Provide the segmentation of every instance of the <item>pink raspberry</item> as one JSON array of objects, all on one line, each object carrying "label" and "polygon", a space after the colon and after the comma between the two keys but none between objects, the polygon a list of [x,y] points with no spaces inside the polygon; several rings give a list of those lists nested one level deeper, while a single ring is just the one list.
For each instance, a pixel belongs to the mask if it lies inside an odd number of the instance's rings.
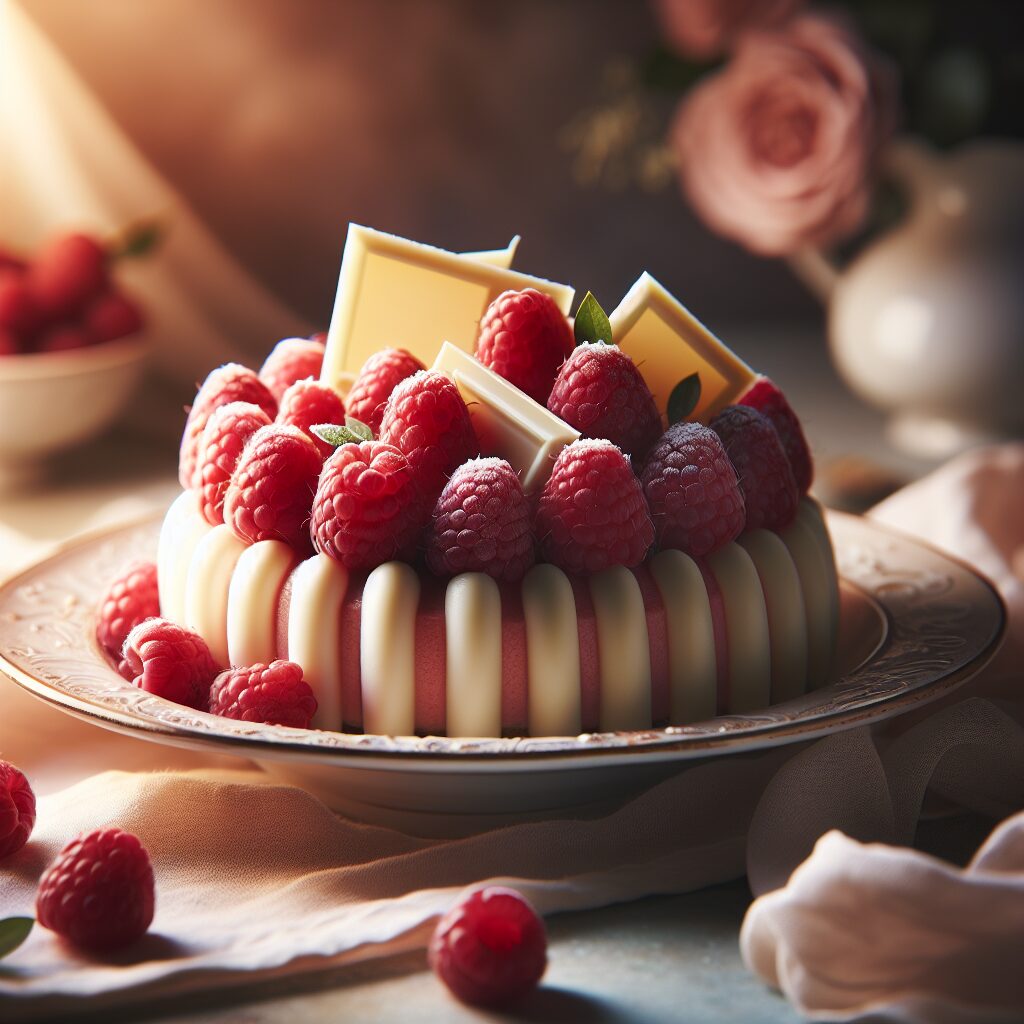
[{"label": "pink raspberry", "polygon": [[801,494],[807,494],[813,481],[813,460],[801,423],[781,390],[767,377],[759,376],[753,385],[742,397],[740,404],[755,408],[768,418],[778,433],[791,466],[798,489]]},{"label": "pink raspberry", "polygon": [[200,512],[211,525],[224,523],[224,504],[230,481],[245,446],[260,428],[272,423],[267,413],[257,405],[244,402],[232,402],[213,411],[204,429],[198,448],[198,481],[200,492]]},{"label": "pink raspberry", "polygon": [[260,664],[232,669],[217,676],[210,689],[209,708],[211,713],[232,719],[301,728],[309,728],[317,709],[317,701],[309,684],[304,680],[302,667],[292,662],[277,660],[268,665]]},{"label": "pink raspberry", "polygon": [[36,817],[36,803],[34,794],[24,774],[13,765],[0,759],[0,860],[15,853],[25,845],[33,829]]},{"label": "pink raspberry", "polygon": [[495,458],[482,458],[468,461],[457,468],[438,499],[433,512],[433,520],[426,533],[426,561],[432,572],[442,576],[474,571],[484,572],[499,580],[519,580],[533,564],[535,544],[531,527],[531,509],[518,477],[507,461]]},{"label": "pink raspberry", "polygon": [[278,342],[265,361],[259,372],[259,378],[278,402],[289,387],[297,381],[309,378],[319,378],[322,368],[325,346],[324,341],[301,338],[288,338]]},{"label": "pink raspberry", "polygon": [[425,368],[421,361],[404,349],[386,348],[373,353],[363,365],[347,397],[349,414],[369,426],[375,434],[379,432],[385,405],[396,385],[401,381]]},{"label": "pink raspberry", "polygon": [[162,618],[151,618],[135,626],[127,636],[123,650],[125,669],[136,687],[176,703],[206,711],[211,683],[220,670],[203,638],[193,631]]},{"label": "pink raspberry", "polygon": [[76,315],[90,299],[100,293],[106,287],[108,254],[103,245],[93,237],[80,233],[67,233],[54,238],[43,246],[28,267],[27,276],[34,298],[49,320]]},{"label": "pink raspberry", "polygon": [[428,957],[431,967],[456,997],[468,1004],[485,1007],[499,1007],[518,1002],[536,988],[547,967],[547,938],[543,922],[525,899],[514,890],[498,886],[488,886],[469,895],[440,919],[429,944]]},{"label": "pink raspberry", "polygon": [[334,452],[334,447],[313,434],[310,428],[315,425],[324,424],[344,425],[346,414],[344,402],[333,389],[312,379],[304,379],[294,383],[285,391],[280,401],[277,422],[296,426],[306,434],[317,448],[323,460]]},{"label": "pink raspberry", "polygon": [[134,673],[129,674],[129,668],[121,659],[124,644],[131,630],[141,622],[159,616],[160,606],[156,564],[149,562],[138,562],[131,565],[120,575],[113,580],[101,601],[98,614],[96,636],[101,646],[119,665],[119,670],[130,682],[134,677]]}]

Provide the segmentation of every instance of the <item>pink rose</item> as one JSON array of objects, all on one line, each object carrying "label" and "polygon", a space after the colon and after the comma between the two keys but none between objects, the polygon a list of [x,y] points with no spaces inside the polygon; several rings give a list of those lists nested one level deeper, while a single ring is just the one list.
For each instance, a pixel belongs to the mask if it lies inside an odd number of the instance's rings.
[{"label": "pink rose", "polygon": [[654,0],[654,9],[663,33],[671,47],[684,55],[699,58],[713,57],[727,50],[744,30],[778,24],[786,20],[803,4],[805,0]]},{"label": "pink rose", "polygon": [[727,66],[698,85],[684,100],[672,129],[672,142],[678,156],[683,188],[694,208],[711,229],[765,255],[782,255],[805,245],[826,243],[854,230],[863,218],[869,198],[869,176],[877,150],[892,129],[893,89],[887,66],[872,60],[858,38],[838,21],[806,14],[777,29],[745,33]]}]

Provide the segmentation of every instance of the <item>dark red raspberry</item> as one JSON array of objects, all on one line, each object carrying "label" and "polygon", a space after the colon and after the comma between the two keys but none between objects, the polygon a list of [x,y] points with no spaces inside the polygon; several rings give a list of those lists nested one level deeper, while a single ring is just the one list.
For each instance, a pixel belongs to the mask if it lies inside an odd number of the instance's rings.
[{"label": "dark red raspberry", "polygon": [[273,396],[252,370],[238,364],[225,364],[210,373],[199,390],[188,417],[181,445],[179,461],[179,481],[185,489],[199,486],[198,459],[198,450],[203,431],[210,416],[215,409],[233,402],[247,402],[259,406],[271,420],[276,416],[277,403]]},{"label": "dark red raspberry", "polygon": [[232,402],[213,411],[204,429],[198,448],[198,475],[200,512],[211,525],[217,525],[224,522],[224,503],[231,478],[246,445],[259,429],[271,423],[270,417],[257,405],[245,402]]},{"label": "dark red raspberry", "polygon": [[348,414],[368,425],[377,434],[379,430],[386,403],[397,383],[425,368],[422,362],[404,349],[386,348],[371,355],[363,365],[347,397]]},{"label": "dark red raspberry", "polygon": [[297,381],[309,378],[319,378],[321,372],[325,348],[325,343],[313,339],[297,338],[288,338],[278,342],[265,361],[259,372],[259,378],[279,403],[286,389]]},{"label": "dark red raspberry", "polygon": [[59,323],[44,330],[34,341],[34,350],[40,353],[53,353],[77,350],[93,345],[94,340],[82,326],[68,323]]},{"label": "dark red raspberry", "polygon": [[396,447],[408,457],[421,492],[432,501],[436,500],[446,481],[456,467],[479,453],[479,444],[465,404],[455,384],[444,374],[432,370],[419,372],[399,383],[394,389],[386,405],[381,421],[380,440]]},{"label": "dark red raspberry", "polygon": [[35,333],[43,325],[43,315],[30,289],[25,275],[17,271],[0,269],[0,329],[24,338]]},{"label": "dark red raspberry", "polygon": [[574,442],[563,449],[556,460],[551,475],[540,496],[536,515],[535,528],[544,559],[569,572],[596,572],[614,565],[635,566],[643,560],[654,539],[654,531],[644,494],[626,456],[613,444],[605,440],[587,439]]},{"label": "dark red raspberry", "polygon": [[433,512],[433,520],[426,532],[426,562],[434,573],[444,576],[473,571],[483,572],[499,580],[518,581],[535,561],[535,545],[531,525],[531,509],[518,476],[507,461],[496,458],[482,458],[468,461],[457,468],[438,499]]},{"label": "dark red raspberry", "polygon": [[155,905],[155,881],[149,855],[136,836],[116,828],[96,829],[74,840],[65,847],[41,878],[36,899],[36,915],[41,924],[79,948],[100,952],[121,948],[143,937],[153,920]]},{"label": "dark red raspberry", "polygon": [[132,335],[140,331],[144,325],[144,319],[138,306],[124,295],[112,289],[108,289],[92,301],[87,307],[83,316],[84,325],[92,338],[97,342],[109,341]]},{"label": "dark red raspberry", "polygon": [[309,430],[312,426],[320,424],[333,424],[344,425],[346,414],[344,402],[333,389],[312,379],[304,379],[294,383],[282,394],[276,422],[294,425],[306,434],[318,449],[322,459],[326,459],[334,450],[334,446],[323,441]]},{"label": "dark red raspberry", "polygon": [[740,404],[755,408],[768,418],[778,433],[791,466],[797,487],[801,494],[807,494],[813,481],[813,459],[801,423],[781,390],[767,377],[759,376],[752,387],[742,397]]},{"label": "dark red raspberry", "polygon": [[34,297],[48,319],[56,319],[77,314],[89,300],[100,293],[107,285],[107,252],[100,242],[86,234],[72,233],[54,238],[42,248],[28,267],[28,282]]},{"label": "dark red raspberry", "polygon": [[141,689],[179,704],[206,711],[211,683],[220,670],[203,638],[193,631],[162,618],[151,618],[135,626],[127,636],[123,650],[123,660],[134,684]]},{"label": "dark red raspberry", "polygon": [[100,604],[97,622],[97,639],[103,649],[118,663],[120,672],[130,681],[135,677],[122,660],[122,653],[125,642],[131,630],[142,621],[159,616],[160,608],[156,565],[150,562],[137,562],[128,567],[124,572],[112,581]]},{"label": "dark red raspberry", "polygon": [[316,548],[350,569],[370,569],[391,559],[412,559],[417,540],[429,516],[430,506],[419,489],[416,477],[407,457],[395,447],[380,441],[342,444],[324,464],[313,505],[311,533]]},{"label": "dark red raspberry", "polygon": [[261,428],[248,442],[232,476],[224,501],[224,521],[240,539],[249,543],[272,539],[284,541],[300,553],[308,553],[310,510],[323,461],[317,448],[306,434],[294,426],[276,423]]},{"label": "dark red raspberry", "polygon": [[209,709],[211,713],[232,719],[301,728],[309,728],[317,709],[317,701],[309,684],[304,680],[302,667],[292,662],[277,660],[268,665],[260,664],[229,670],[218,675],[210,688]]},{"label": "dark red raspberry", "polygon": [[631,358],[614,345],[582,344],[575,349],[560,369],[547,403],[548,409],[581,432],[584,437],[608,439],[633,459],[641,460],[662,433],[661,418],[649,388]]},{"label": "dark red raspberry", "polygon": [[477,357],[482,363],[519,388],[540,404],[546,404],[559,369],[572,352],[575,344],[573,332],[566,317],[551,297],[531,287],[521,291],[506,291],[493,300],[481,321],[476,350]]},{"label": "dark red raspberry", "polygon": [[0,357],[22,354],[24,350],[24,342],[20,336],[3,328],[0,328]]},{"label": "dark red raspberry", "polygon": [[25,845],[33,829],[36,817],[36,803],[34,794],[24,774],[12,764],[0,760],[0,860],[15,853]]},{"label": "dark red raspberry", "polygon": [[651,450],[639,477],[649,506],[659,545],[664,548],[676,548],[696,557],[707,555],[735,539],[744,528],[746,512],[735,470],[718,435],[712,430],[700,424],[679,422],[671,426]]},{"label": "dark red raspberry", "polygon": [[498,886],[488,886],[469,895],[441,918],[431,938],[427,955],[431,967],[456,997],[468,1004],[486,1007],[506,1006],[521,1000],[536,988],[547,967],[547,938],[543,922],[525,899],[514,890]]},{"label": "dark red raspberry", "polygon": [[792,522],[798,509],[799,495],[791,467],[777,432],[769,420],[755,409],[747,406],[728,406],[711,421],[710,426],[721,438],[738,477],[746,508],[745,530],[761,529],[782,530]]}]

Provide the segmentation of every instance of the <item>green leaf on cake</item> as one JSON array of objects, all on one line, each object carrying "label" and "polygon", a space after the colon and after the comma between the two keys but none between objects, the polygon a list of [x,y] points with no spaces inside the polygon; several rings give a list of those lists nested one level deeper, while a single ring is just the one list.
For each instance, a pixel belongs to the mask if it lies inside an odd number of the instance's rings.
[{"label": "green leaf on cake", "polygon": [[693,373],[682,380],[674,387],[668,399],[667,408],[668,421],[670,425],[687,419],[698,405],[701,393],[701,384],[699,374]]},{"label": "green leaf on cake", "polygon": [[[318,424],[310,427],[311,432],[325,442],[335,447],[350,443],[360,443],[364,441],[373,439],[368,427],[360,423],[359,425],[364,430],[356,430],[347,425],[329,424]],[[364,431],[369,432],[368,436]]]},{"label": "green leaf on cake", "polygon": [[612,344],[612,332],[610,322],[608,317],[592,293],[588,291],[581,303],[575,317],[574,326],[575,341],[577,345],[589,342]]},{"label": "green leaf on cake", "polygon": [[0,958],[4,957],[15,950],[26,940],[34,925],[34,919],[30,917],[13,917],[0,920]]},{"label": "green leaf on cake", "polygon": [[356,434],[363,440],[374,440],[373,432],[370,426],[354,417],[347,416],[345,425],[347,429]]}]

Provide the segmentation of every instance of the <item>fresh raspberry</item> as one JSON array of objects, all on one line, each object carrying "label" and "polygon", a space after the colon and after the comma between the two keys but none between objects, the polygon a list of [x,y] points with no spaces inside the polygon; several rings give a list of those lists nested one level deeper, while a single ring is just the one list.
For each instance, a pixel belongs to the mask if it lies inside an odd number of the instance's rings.
[{"label": "fresh raspberry", "polygon": [[744,528],[746,514],[742,495],[734,468],[718,435],[712,430],[698,423],[679,422],[670,427],[648,454],[640,479],[649,506],[659,545],[664,548],[677,548],[695,557],[707,555],[735,539]]},{"label": "fresh raspberry", "polygon": [[232,476],[224,501],[224,521],[241,540],[251,543],[272,539],[284,541],[301,553],[308,552],[310,543],[308,531],[311,506],[323,462],[318,449],[309,438],[295,426],[275,423],[261,428],[248,442]]},{"label": "fresh raspberry", "polygon": [[376,435],[379,431],[385,405],[396,385],[402,380],[425,368],[422,362],[404,349],[386,348],[372,354],[363,365],[347,397],[349,415],[368,425]]},{"label": "fresh raspberry", "polygon": [[440,576],[454,575],[464,572],[479,571],[501,580],[518,581],[535,561],[535,547],[531,524],[531,509],[518,476],[507,461],[496,458],[482,458],[469,461],[458,467],[446,485],[433,510],[433,520],[427,531],[426,561],[432,571]]},{"label": "fresh raspberry", "polygon": [[30,785],[22,772],[10,763],[0,760],[0,860],[13,854],[25,845],[33,829],[36,817],[36,806],[35,797]]},{"label": "fresh raspberry", "polygon": [[105,342],[132,335],[140,331],[144,325],[144,320],[138,305],[124,295],[112,289],[108,289],[92,301],[87,307],[83,316],[83,322],[90,336],[97,342]]},{"label": "fresh raspberry", "polygon": [[311,533],[316,548],[350,569],[371,569],[391,559],[411,559],[420,533],[429,515],[429,505],[419,489],[416,476],[407,457],[395,447],[380,441],[342,444],[324,464],[313,505]]},{"label": "fresh raspberry", "polygon": [[206,424],[197,451],[197,461],[200,511],[207,522],[214,526],[224,522],[224,503],[231,478],[247,442],[261,428],[271,423],[270,417],[259,406],[245,402],[233,402],[213,410]]},{"label": "fresh raspberry", "polygon": [[295,382],[287,389],[281,398],[276,422],[298,427],[316,446],[323,460],[334,451],[334,446],[325,442],[311,432],[311,427],[320,424],[344,424],[346,415],[345,404],[332,388],[310,378]]},{"label": "fresh raspberry", "polygon": [[263,364],[259,372],[259,378],[279,403],[286,389],[297,381],[312,377],[319,378],[321,372],[325,349],[325,344],[319,341],[303,338],[288,338],[278,342]]},{"label": "fresh raspberry", "polygon": [[277,404],[273,396],[252,370],[238,364],[225,364],[210,373],[199,390],[188,417],[181,444],[179,463],[179,481],[185,489],[199,486],[198,451],[200,441],[208,419],[215,409],[233,402],[247,402],[259,406],[271,420],[276,416]]},{"label": "fresh raspberry", "polygon": [[176,703],[206,711],[211,683],[220,670],[203,638],[193,631],[162,618],[150,618],[132,628],[126,639],[123,650],[125,669],[135,686]]},{"label": "fresh raspberry", "polygon": [[792,470],[778,434],[768,419],[750,406],[728,406],[711,421],[710,426],[720,437],[735,468],[744,497],[746,510],[745,529],[750,530],[761,528],[780,531],[792,522],[797,512],[799,496]]},{"label": "fresh raspberry", "polygon": [[130,944],[146,933],[153,919],[155,906],[155,881],[149,855],[137,837],[116,827],[95,830],[74,840],[65,847],[41,878],[36,899],[36,915],[40,923],[77,947],[98,952],[113,950]]},{"label": "fresh raspberry", "polygon": [[126,664],[121,659],[125,642],[133,627],[146,620],[160,615],[160,606],[156,565],[151,562],[138,562],[131,565],[111,583],[100,604],[98,615],[96,637],[101,646],[119,665],[119,671],[130,681],[135,677]]},{"label": "fresh raspberry", "polygon": [[27,264],[26,260],[16,253],[0,245],[0,272],[10,270],[22,272],[27,269]]},{"label": "fresh raspberry", "polygon": [[521,1000],[536,988],[547,967],[547,938],[543,922],[525,899],[515,890],[498,886],[488,886],[470,894],[443,916],[436,927],[429,944],[428,957],[431,967],[456,997],[468,1004],[489,1007],[505,1006]]},{"label": "fresh raspberry", "polygon": [[82,326],[70,323],[59,323],[45,330],[36,339],[34,345],[35,351],[42,353],[52,353],[77,350],[93,345],[94,340]]},{"label": "fresh raspberry", "polygon": [[256,664],[243,668],[237,668],[221,673],[214,681],[210,691],[209,709],[211,713],[232,719],[308,729],[317,709],[317,701],[309,684],[304,680],[302,667],[292,662],[277,660],[268,665]]},{"label": "fresh raspberry", "polygon": [[561,450],[539,499],[535,525],[543,556],[548,561],[570,572],[595,572],[615,565],[634,566],[642,561],[654,538],[654,531],[644,494],[626,456],[613,444],[605,440],[588,439],[574,442]]},{"label": "fresh raspberry", "polygon": [[597,343],[579,345],[560,368],[547,404],[548,409],[589,438],[602,438],[610,441],[632,458],[641,460],[662,433],[661,418],[649,388],[631,358],[616,346]]},{"label": "fresh raspberry", "polygon": [[32,335],[42,326],[43,317],[38,305],[30,290],[25,275],[19,272],[0,270],[0,328],[23,337]]},{"label": "fresh raspberry", "polygon": [[0,357],[21,354],[24,349],[24,344],[21,338],[15,333],[0,327]]},{"label": "fresh raspberry", "polygon": [[98,295],[107,285],[107,251],[97,240],[85,234],[71,233],[54,238],[41,249],[27,270],[28,283],[38,304],[48,318],[55,319],[76,315],[93,296]]},{"label": "fresh raspberry", "polygon": [[573,351],[575,342],[568,320],[551,297],[532,288],[519,291],[506,291],[492,301],[481,321],[476,350],[478,360],[523,391],[540,404],[546,404],[560,367]]},{"label": "fresh raspberry", "polygon": [[802,494],[807,494],[813,481],[813,462],[810,450],[800,421],[782,392],[768,377],[760,376],[740,400],[740,404],[754,408],[766,416],[776,429],[790,463],[798,490]]},{"label": "fresh raspberry", "polygon": [[448,477],[457,466],[479,453],[479,444],[471,422],[469,413],[456,385],[445,375],[437,371],[428,370],[419,372],[403,380],[394,388],[383,413],[379,439],[396,447],[408,457],[422,493],[432,501],[439,495]]}]

